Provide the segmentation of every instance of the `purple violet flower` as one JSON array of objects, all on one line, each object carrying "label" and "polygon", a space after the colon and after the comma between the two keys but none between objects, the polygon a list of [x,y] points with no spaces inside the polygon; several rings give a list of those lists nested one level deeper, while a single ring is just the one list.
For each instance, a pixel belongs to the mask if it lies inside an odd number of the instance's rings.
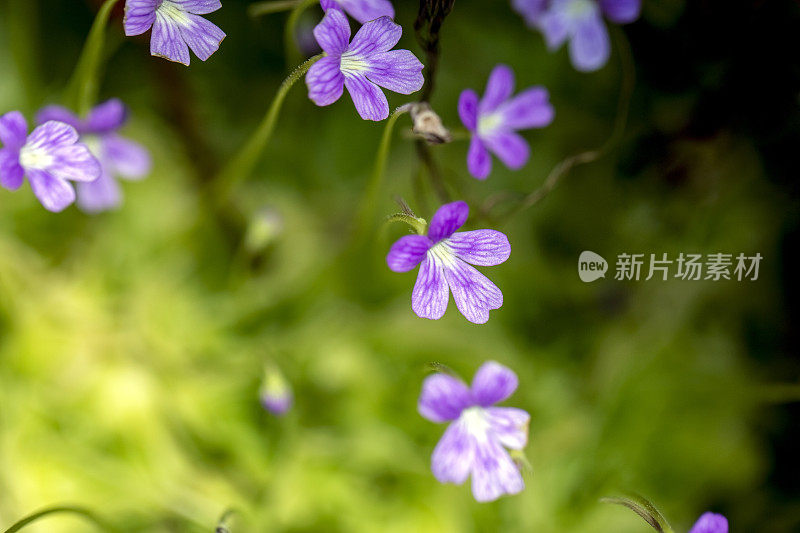
[{"label": "purple violet flower", "polygon": [[460,312],[471,322],[481,324],[488,322],[490,310],[499,309],[503,303],[503,294],[496,285],[470,265],[491,266],[501,264],[509,258],[511,251],[508,239],[504,233],[487,229],[463,232],[456,232],[467,220],[469,209],[465,202],[460,201],[442,205],[432,218],[427,235],[408,235],[401,238],[392,246],[387,256],[387,264],[393,272],[406,272],[421,264],[412,295],[412,309],[419,317],[437,320],[444,315],[448,305],[450,290]]},{"label": "purple violet flower", "polygon": [[565,41],[569,40],[569,52],[572,64],[577,70],[587,72],[597,70],[606,64],[610,55],[610,42],[608,32],[603,19],[603,15],[616,24],[630,23],[638,19],[641,9],[641,0],[512,0],[513,8],[524,17],[528,25],[542,32],[548,47],[552,51],[558,49]]},{"label": "purple violet flower", "polygon": [[385,16],[393,19],[395,15],[394,9],[390,0],[320,0],[321,7],[326,12],[330,9],[338,9],[343,10],[360,23],[363,24],[372,20]]},{"label": "purple violet flower", "polygon": [[152,27],[151,44],[151,55],[160,57],[186,65],[190,64],[189,47],[202,62],[207,60],[219,47],[226,34],[218,27],[201,16],[219,10],[222,6],[220,0],[126,0],[124,22],[125,35],[132,36],[143,34]]},{"label": "purple violet flower", "polygon": [[402,94],[410,94],[421,89],[423,85],[422,64],[409,50],[391,50],[398,42],[402,34],[402,27],[385,16],[364,24],[350,43],[350,25],[344,14],[336,9],[330,9],[314,31],[315,36],[326,55],[313,65],[306,76],[310,99],[319,106],[327,106],[339,100],[346,86],[361,118],[368,120],[378,121],[388,118],[389,106],[381,87]]},{"label": "purple violet flower", "polygon": [[709,512],[705,512],[697,521],[689,532],[690,533],[728,533],[728,520],[722,515]]},{"label": "purple violet flower", "polygon": [[497,403],[506,400],[517,388],[518,378],[512,370],[494,361],[488,361],[479,368],[469,388],[461,380],[446,374],[438,373],[425,378],[418,404],[418,412],[425,418],[435,423],[451,422],[432,454],[431,466],[434,476],[442,483],[462,484],[472,474],[472,491],[477,502],[493,501],[504,494],[516,494],[523,490],[524,484],[520,471],[505,448],[521,451],[527,444],[530,415],[524,410],[507,407],[493,407]]},{"label": "purple violet flower", "polygon": [[79,135],[73,127],[61,122],[49,121],[35,128],[31,134],[27,135],[27,123],[21,112],[13,111],[0,117],[0,142],[3,146],[0,150],[0,185],[12,191],[20,188],[26,175],[35,195],[46,209],[53,212],[60,212],[75,200],[75,191],[68,181],[89,182],[97,179],[101,173],[101,165],[84,144],[78,143]]},{"label": "purple violet flower", "polygon": [[485,179],[491,172],[492,162],[489,152],[493,153],[508,167],[515,170],[525,165],[530,157],[530,149],[527,143],[516,131],[524,129],[545,127],[553,121],[555,111],[549,101],[549,92],[543,87],[537,86],[528,88],[512,98],[515,83],[513,70],[505,65],[497,65],[491,73],[482,99],[471,89],[464,90],[460,95],[458,107],[459,115],[463,124],[473,134],[467,158],[468,170],[476,179]]},{"label": "purple violet flower", "polygon": [[151,162],[149,154],[145,148],[118,135],[117,130],[123,126],[127,119],[127,109],[121,101],[113,98],[92,109],[83,121],[69,110],[60,106],[49,106],[42,109],[37,115],[37,122],[41,124],[51,120],[59,121],[74,127],[90,150],[100,163],[102,172],[99,178],[91,182],[77,184],[77,204],[84,212],[95,213],[114,208],[120,205],[122,200],[120,188],[115,178],[117,176],[132,180],[140,179],[150,172]]}]

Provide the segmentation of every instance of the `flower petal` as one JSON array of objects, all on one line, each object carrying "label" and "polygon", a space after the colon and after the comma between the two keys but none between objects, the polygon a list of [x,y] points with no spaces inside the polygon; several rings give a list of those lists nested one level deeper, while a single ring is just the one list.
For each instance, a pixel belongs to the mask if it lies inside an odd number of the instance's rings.
[{"label": "flower petal", "polygon": [[189,47],[200,60],[205,61],[209,59],[219,48],[222,41],[227,35],[217,26],[203,17],[186,12],[183,16],[184,21],[179,26],[182,38]]},{"label": "flower petal", "polygon": [[618,24],[624,24],[632,22],[639,18],[641,10],[641,0],[600,0],[600,5],[602,10],[608,19]]},{"label": "flower petal", "polygon": [[61,146],[53,150],[54,162],[45,169],[56,179],[87,182],[93,181],[99,177],[102,170],[99,162],[85,145],[80,143],[71,145]]},{"label": "flower petal", "polygon": [[492,70],[482,99],[479,104],[479,114],[489,113],[493,111],[510,97],[514,89],[514,74],[511,68],[506,65],[499,64]]},{"label": "flower petal", "polygon": [[438,261],[429,253],[421,264],[412,294],[412,310],[420,317],[434,320],[438,320],[444,315],[448,305],[449,293],[441,262]]},{"label": "flower petal", "polygon": [[149,30],[153,25],[156,19],[156,10],[161,3],[161,0],[126,0],[125,7],[125,12],[123,24],[126,36],[133,36],[142,34]]},{"label": "flower petal", "polygon": [[511,459],[508,453],[496,440],[490,438],[485,441],[479,442],[476,447],[472,470],[472,489],[473,495],[478,502],[485,502],[492,501],[505,494],[515,494],[521,492],[525,486],[518,468]]},{"label": "flower petal", "polygon": [[488,322],[490,310],[500,308],[503,303],[503,295],[499,288],[486,277],[471,266],[459,259],[456,259],[444,269],[444,275],[452,293],[455,302],[460,312],[472,323],[481,324]]},{"label": "flower petal", "polygon": [[[127,107],[118,99],[111,99],[98,105],[91,110],[87,116],[83,133],[91,133],[95,134],[106,133],[117,130],[124,124],[127,119]],[[81,132],[81,128],[75,127]]]},{"label": "flower petal", "polygon": [[424,381],[418,404],[418,411],[420,415],[429,420],[438,423],[455,420],[460,416],[462,410],[470,406],[471,400],[470,392],[467,386],[461,380],[446,374],[439,373],[428,376]]},{"label": "flower petal", "polygon": [[530,417],[529,413],[521,409],[504,407],[489,407],[484,411],[491,427],[491,433],[498,441],[502,445],[511,449],[520,450],[527,447]]},{"label": "flower petal", "polygon": [[24,171],[19,163],[19,154],[16,149],[8,148],[0,148],[0,185],[9,190],[16,190],[21,186],[24,180]]},{"label": "flower petal", "polygon": [[513,132],[505,131],[497,131],[483,137],[482,139],[488,149],[493,153],[510,169],[515,170],[522,168],[527,162],[530,156],[530,148],[526,141],[519,135]]},{"label": "flower petal", "polygon": [[576,21],[576,27],[569,46],[570,58],[575,68],[580,71],[587,72],[597,70],[606,64],[610,55],[610,42],[606,26],[598,10],[596,14]]},{"label": "flower petal", "polygon": [[468,217],[469,211],[468,205],[462,201],[458,201],[442,205],[437,211],[432,218],[429,226],[428,235],[429,239],[434,243],[449,237],[465,223]]},{"label": "flower petal", "polygon": [[545,39],[546,44],[549,50],[553,51],[560,47],[569,37],[572,26],[572,21],[568,13],[563,7],[563,1],[560,6],[556,5],[545,11],[541,16],[538,22],[538,26],[543,34]]},{"label": "flower petal", "polygon": [[156,16],[151,37],[151,55],[163,58],[186,65],[190,64],[189,48],[183,39],[179,25],[173,20],[165,16],[159,11]]},{"label": "flower petal", "polygon": [[366,73],[368,79],[379,86],[400,94],[411,94],[421,89],[424,83],[422,72],[424,66],[413,53],[407,50],[392,50],[371,55],[367,60],[369,66]]},{"label": "flower petal", "polygon": [[482,406],[487,407],[504,400],[511,396],[518,386],[518,379],[515,373],[509,368],[494,361],[488,361],[479,368],[474,377],[471,386],[472,393],[476,401]]},{"label": "flower petal", "polygon": [[0,142],[6,147],[14,149],[18,149],[26,143],[27,127],[27,123],[21,112],[13,111],[0,116]]},{"label": "flower petal", "polygon": [[338,57],[323,57],[311,66],[306,76],[305,80],[309,91],[308,96],[317,106],[327,106],[337,101],[342,95],[344,88],[344,76],[340,70],[340,61]]},{"label": "flower petal", "polygon": [[389,114],[389,109],[388,102],[384,93],[379,87],[367,79],[364,75],[359,73],[345,76],[344,82],[356,108],[361,118],[365,120],[380,121],[386,119]]},{"label": "flower petal", "polygon": [[478,106],[479,98],[476,92],[470,89],[465,89],[461,94],[459,98],[458,109],[459,116],[463,124],[469,131],[473,131],[477,128],[478,114]]},{"label": "flower petal", "polygon": [[513,9],[523,16],[526,22],[529,26],[535,26],[538,22],[545,11],[547,7],[547,0],[512,0],[512,5]]},{"label": "flower petal", "polygon": [[394,22],[388,16],[384,16],[366,23],[359,29],[347,50],[356,55],[368,57],[379,52],[386,52],[392,49],[400,39],[402,35],[402,27]]},{"label": "flower petal", "polygon": [[116,180],[106,171],[102,173],[100,177],[91,182],[81,183],[77,183],[77,205],[83,211],[91,214],[106,211],[118,207],[122,201],[122,195],[120,187]]},{"label": "flower petal", "polygon": [[549,101],[549,93],[545,87],[532,87],[520,93],[500,107],[498,112],[502,118],[502,124],[506,128],[515,130],[533,128],[539,128],[549,125],[554,119],[554,110]]},{"label": "flower petal", "polygon": [[349,22],[344,14],[335,8],[327,11],[322,21],[314,28],[313,33],[320,47],[330,56],[336,56],[340,55],[347,49],[351,33]]},{"label": "flower petal", "polygon": [[705,512],[697,521],[689,532],[690,533],[728,533],[728,520],[722,515],[709,512]]},{"label": "flower petal", "polygon": [[433,452],[431,459],[431,469],[436,479],[442,483],[448,483],[461,484],[465,482],[473,465],[476,447],[476,439],[468,430],[467,424],[459,420],[451,423],[438,443]]},{"label": "flower petal", "polygon": [[62,122],[76,128],[80,133],[83,128],[83,121],[80,120],[78,116],[68,109],[64,107],[56,105],[50,105],[41,109],[36,115],[36,124],[44,124],[45,122],[52,121]]},{"label": "flower petal", "polygon": [[150,171],[152,164],[150,154],[144,147],[137,143],[116,135],[111,134],[105,136],[102,141],[103,158],[109,169],[109,173],[116,174],[128,179],[140,179],[147,175]]},{"label": "flower petal", "polygon": [[501,264],[509,258],[511,249],[507,236],[501,232],[488,229],[454,233],[447,241],[448,246],[457,257],[470,264],[481,266],[492,266]]},{"label": "flower petal", "polygon": [[490,173],[492,168],[492,162],[491,157],[486,147],[481,139],[475,134],[471,141],[467,157],[467,164],[470,174],[474,177],[481,180],[486,179]]},{"label": "flower petal", "polygon": [[220,0],[170,0],[175,4],[176,4],[185,12],[197,15],[202,15],[211,13],[221,9],[222,5]]},{"label": "flower petal", "polygon": [[56,121],[49,121],[35,128],[28,138],[25,146],[34,147],[41,147],[50,150],[62,145],[68,146],[78,142],[79,135],[75,128],[67,124]]},{"label": "flower petal", "polygon": [[430,241],[427,237],[420,235],[407,235],[395,242],[391,248],[387,256],[387,263],[390,269],[395,272],[406,272],[411,270],[417,266],[425,257],[427,252],[431,245]]},{"label": "flower petal", "polygon": [[28,169],[27,173],[30,184],[34,194],[46,209],[52,212],[58,212],[62,211],[75,201],[75,192],[71,185],[66,181],[52,176],[49,172],[38,169]]},{"label": "flower petal", "polygon": [[338,0],[338,3],[354,18],[360,23],[363,24],[381,17],[385,16],[393,19],[395,15],[394,9],[390,0]]}]

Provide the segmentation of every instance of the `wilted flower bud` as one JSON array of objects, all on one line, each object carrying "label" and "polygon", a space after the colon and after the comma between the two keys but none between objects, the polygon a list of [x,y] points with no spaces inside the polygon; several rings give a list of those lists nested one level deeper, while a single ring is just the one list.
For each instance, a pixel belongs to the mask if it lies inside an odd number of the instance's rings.
[{"label": "wilted flower bud", "polygon": [[410,104],[408,109],[413,123],[413,133],[423,138],[430,144],[441,144],[451,142],[452,136],[450,132],[443,124],[440,118],[427,102],[416,103]]},{"label": "wilted flower bud", "polygon": [[278,368],[275,365],[269,364],[265,367],[263,382],[260,391],[260,400],[263,407],[274,415],[280,416],[284,414],[291,408],[293,401],[293,394],[290,385]]}]

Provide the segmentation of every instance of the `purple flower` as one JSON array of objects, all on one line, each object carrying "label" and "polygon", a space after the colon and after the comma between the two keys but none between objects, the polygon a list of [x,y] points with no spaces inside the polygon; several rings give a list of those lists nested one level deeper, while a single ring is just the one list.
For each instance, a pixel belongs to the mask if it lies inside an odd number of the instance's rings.
[{"label": "purple flower", "polygon": [[47,106],[37,114],[37,123],[42,123],[52,120],[60,121],[74,127],[81,137],[81,141],[85,143],[100,163],[102,172],[99,178],[91,182],[79,183],[77,187],[77,204],[84,212],[95,213],[117,207],[121,202],[121,190],[115,178],[119,176],[128,179],[141,179],[150,171],[151,161],[148,152],[141,146],[118,135],[117,131],[127,120],[127,110],[120,100],[113,99],[94,107],[83,121],[67,109],[59,106]]},{"label": "purple flower", "polygon": [[432,218],[427,235],[407,235],[395,242],[387,256],[387,264],[393,272],[406,272],[421,264],[412,295],[412,309],[420,317],[436,320],[442,317],[447,309],[450,290],[460,312],[470,321],[477,324],[482,324],[488,321],[490,310],[501,308],[504,296],[496,285],[470,265],[491,266],[501,264],[509,258],[511,251],[508,239],[503,233],[487,229],[463,232],[456,232],[467,220],[469,209],[465,202],[460,201],[442,205]]},{"label": "purple flower", "polygon": [[690,533],[728,533],[728,520],[722,515],[709,512],[705,512],[697,521],[689,532]]},{"label": "purple flower", "polygon": [[387,0],[320,0],[321,7],[326,12],[330,9],[338,9],[343,10],[349,14],[361,24],[385,16],[394,19],[395,13],[391,1]]},{"label": "purple flower", "polygon": [[202,62],[207,60],[219,47],[226,34],[217,26],[200,16],[219,10],[222,6],[220,0],[126,0],[124,23],[125,32],[128,37],[143,34],[152,27],[151,44],[151,55],[160,57],[186,65],[190,64],[189,47]]},{"label": "purple flower", "polygon": [[386,97],[380,87],[403,94],[410,94],[422,88],[424,81],[422,74],[423,64],[409,50],[391,50],[398,42],[402,34],[402,27],[385,16],[368,22],[361,27],[351,42],[349,22],[343,13],[336,9],[329,9],[321,22],[314,30],[315,37],[326,54],[311,67],[306,77],[310,100],[319,106],[326,106],[338,101],[346,87],[362,119],[378,121],[389,117],[389,107]]},{"label": "purple flower", "polygon": [[544,35],[548,48],[552,51],[559,48],[565,41],[569,40],[569,53],[573,66],[580,71],[594,71],[605,65],[610,55],[610,44],[607,29],[603,20],[603,14],[612,22],[622,24],[633,22],[640,16],[641,0],[512,0],[513,7],[525,18],[528,25],[541,31]]},{"label": "purple flower", "polygon": [[435,374],[425,379],[418,404],[418,411],[425,418],[436,423],[451,422],[433,452],[431,464],[433,475],[442,483],[462,484],[472,474],[472,491],[476,501],[485,502],[494,500],[505,494],[517,494],[525,487],[519,470],[506,449],[522,450],[527,444],[530,415],[522,409],[492,406],[506,399],[517,389],[518,379],[512,370],[494,361],[488,361],[479,368],[469,388],[460,380],[446,374]]},{"label": "purple flower", "polygon": [[0,117],[0,142],[3,146],[0,150],[0,185],[10,190],[17,190],[27,176],[34,194],[46,209],[53,212],[60,212],[75,200],[75,191],[68,181],[91,182],[100,176],[101,168],[99,163],[84,144],[78,143],[79,135],[73,127],[61,122],[49,121],[35,128],[31,134],[27,136],[27,122],[21,113],[14,111]]},{"label": "purple flower", "polygon": [[491,72],[483,98],[479,100],[477,93],[469,88],[461,93],[458,106],[459,115],[463,124],[472,134],[467,160],[469,172],[478,179],[484,179],[491,173],[492,163],[489,151],[493,153],[508,167],[516,170],[525,165],[530,157],[530,150],[527,143],[516,131],[524,129],[544,127],[551,123],[554,117],[554,110],[549,101],[549,93],[545,88],[537,86],[529,88],[512,98],[514,87],[514,73],[508,66],[498,65]]},{"label": "purple flower", "polygon": [[260,392],[260,400],[263,407],[276,416],[282,416],[290,409],[293,403],[293,394],[290,386],[280,371],[274,365],[268,365],[265,369],[264,376]]}]

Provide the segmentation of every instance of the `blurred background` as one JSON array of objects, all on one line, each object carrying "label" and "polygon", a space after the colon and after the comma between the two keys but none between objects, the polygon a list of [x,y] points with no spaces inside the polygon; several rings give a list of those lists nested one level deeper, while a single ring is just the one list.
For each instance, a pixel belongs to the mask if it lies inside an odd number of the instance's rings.
[{"label": "blurred background", "polygon": [[[123,531],[209,532],[227,508],[239,511],[230,531],[488,531],[645,533],[651,529],[631,511],[597,502],[602,497],[637,491],[652,500],[681,533],[706,509],[727,514],[733,531],[800,532],[800,483],[795,459],[798,437],[797,285],[798,175],[800,61],[790,41],[800,26],[800,3],[793,1],[645,0],[641,20],[612,30],[613,55],[605,68],[589,75],[574,71],[564,48],[552,55],[505,0],[458,0],[442,31],[440,70],[431,102],[448,126],[460,130],[456,101],[464,87],[481,91],[492,68],[502,61],[516,70],[518,89],[541,83],[549,89],[557,117],[549,128],[524,132],[534,155],[522,171],[511,172],[496,161],[491,178],[481,183],[466,173],[466,139],[428,149],[438,167],[437,183],[421,167],[407,116],[398,121],[377,214],[396,213],[395,195],[428,220],[441,201],[437,189],[472,206],[468,229],[491,227],[507,232],[514,252],[507,264],[483,270],[505,293],[505,303],[483,327],[468,323],[451,304],[442,321],[419,320],[409,306],[416,273],[394,274],[385,267],[384,255],[406,227],[389,226],[356,253],[349,252],[353,220],[385,125],[361,121],[347,95],[327,109],[313,106],[300,83],[291,92],[257,173],[242,186],[226,213],[209,209],[203,191],[221,164],[247,139],[289,70],[283,35],[288,13],[249,18],[245,0],[225,0],[221,10],[206,17],[229,34],[217,54],[188,68],[149,56],[149,37],[124,38],[121,3],[111,19],[101,99],[120,97],[132,109],[125,135],[147,146],[154,158],[153,173],[140,183],[123,183],[126,203],[117,211],[89,217],[73,207],[58,215],[45,211],[26,187],[15,193],[0,189],[0,528],[48,504],[75,503],[91,509]],[[428,361],[444,363],[468,379],[489,358],[516,370],[521,386],[507,403],[531,412],[530,473],[524,493],[488,504],[475,503],[467,486],[439,485],[429,471],[430,454],[444,429],[419,417],[415,406]],[[0,0],[0,113],[20,108],[31,119],[38,107],[59,101],[100,2],[89,0]],[[619,253],[760,253],[763,257],[758,281],[599,281],[586,285],[577,277],[577,257],[587,249],[613,262]],[[603,144],[613,133],[624,76],[635,83],[623,136],[600,160],[569,172],[550,195],[528,210],[514,212],[522,196],[540,186],[557,162]],[[295,406],[284,418],[272,416],[258,402],[266,362],[277,365],[294,388]],[[400,45],[424,57],[413,36],[417,1],[396,0],[397,20],[405,29]],[[32,532],[81,532],[94,527],[76,517],[58,516],[29,527]],[[322,14],[315,6],[298,23],[301,45]],[[416,98],[388,93],[392,107]]]}]

